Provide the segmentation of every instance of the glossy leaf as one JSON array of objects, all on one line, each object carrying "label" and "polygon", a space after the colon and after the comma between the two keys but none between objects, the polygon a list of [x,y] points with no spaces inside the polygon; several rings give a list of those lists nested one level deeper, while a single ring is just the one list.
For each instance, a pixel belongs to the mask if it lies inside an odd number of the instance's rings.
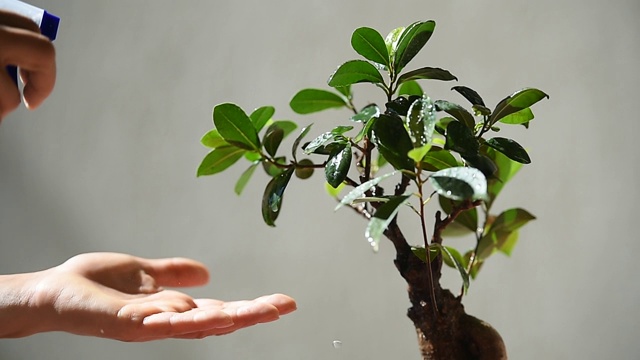
[{"label": "glossy leaf", "polygon": [[452,154],[448,151],[440,149],[432,149],[422,158],[422,169],[429,171],[436,171],[459,166],[458,162]]},{"label": "glossy leaf", "polygon": [[201,143],[205,146],[211,148],[216,148],[229,145],[222,137],[216,129],[213,129],[206,133],[201,139]]},{"label": "glossy leaf", "polygon": [[357,28],[352,35],[351,44],[354,50],[365,58],[376,63],[389,67],[389,54],[384,40],[380,34],[374,29],[366,27]]},{"label": "glossy leaf", "polygon": [[313,140],[305,145],[303,149],[304,153],[308,155],[312,153],[316,150],[335,140],[337,135],[331,132],[325,132],[317,137]]},{"label": "glossy leaf", "polygon": [[345,205],[353,203],[357,199],[364,197],[365,193],[373,188],[385,179],[390,177],[396,174],[395,171],[375,178],[363,183],[352,190],[345,196],[335,208],[334,211],[336,211],[341,207]]},{"label": "glossy leaf", "polygon": [[450,90],[453,90],[459,93],[473,105],[479,105],[484,107],[485,105],[484,101],[483,100],[479,94],[474,90],[465,86],[455,86]]},{"label": "glossy leaf", "polygon": [[526,88],[515,93],[499,102],[489,119],[491,126],[501,119],[509,115],[529,107],[541,100],[550,96],[540,90],[533,88]]},{"label": "glossy leaf", "polygon": [[475,168],[479,170],[484,174],[487,179],[493,179],[495,174],[497,170],[497,165],[488,157],[482,154],[478,153],[469,153],[461,155],[468,165]]},{"label": "glossy leaf", "polygon": [[406,204],[411,196],[409,194],[404,196],[399,196],[393,197],[387,202],[383,204],[377,209],[367,226],[365,233],[365,237],[371,245],[374,251],[378,252],[379,242],[385,230],[398,213],[402,205]]},{"label": "glossy leaf", "polygon": [[246,151],[240,148],[233,146],[223,146],[215,149],[205,156],[197,171],[197,176],[212,175],[220,172],[228,168],[240,159]]},{"label": "glossy leaf", "polygon": [[418,81],[411,80],[409,81],[403,82],[399,87],[397,93],[400,96],[405,95],[412,96],[423,96],[424,93],[421,87],[417,82]]},{"label": "glossy leaf", "polygon": [[479,144],[472,131],[472,130],[457,121],[454,121],[448,124],[446,134],[446,140],[445,149],[455,151],[461,154],[477,154],[479,150]]},{"label": "glossy leaf", "polygon": [[303,89],[294,96],[290,102],[290,106],[293,111],[299,114],[308,114],[321,111],[332,108],[337,108],[346,107],[347,105],[344,98],[339,95],[329,91],[318,89]]},{"label": "glossy leaf", "polygon": [[526,108],[508,115],[498,121],[506,124],[525,124],[534,119],[534,114],[530,108]]},{"label": "glossy leaf", "polygon": [[275,108],[271,106],[265,106],[255,109],[250,116],[250,118],[257,132],[259,132],[267,123],[271,119],[275,113]]},{"label": "glossy leaf", "polygon": [[348,99],[352,99],[353,95],[351,86],[341,86],[343,87],[339,87],[335,88],[339,93],[343,95]]},{"label": "glossy leaf", "polygon": [[444,111],[455,118],[463,124],[470,129],[474,129],[475,125],[475,120],[472,114],[465,109],[461,106],[457,104],[442,100],[438,100],[434,102],[434,103],[438,111]]},{"label": "glossy leaf", "polygon": [[503,212],[494,220],[489,229],[480,241],[478,248],[478,258],[485,259],[490,256],[495,250],[503,248],[510,252],[514,244],[513,233],[530,221],[536,218],[524,209],[514,208]]},{"label": "glossy leaf", "polygon": [[349,143],[345,143],[343,147],[331,155],[325,167],[325,176],[327,181],[332,187],[336,188],[345,180],[351,165],[352,155],[351,145]]},{"label": "glossy leaf", "polygon": [[272,156],[272,157],[276,155],[278,149],[284,137],[284,130],[276,124],[272,124],[267,130],[263,138],[263,145],[267,153]]},{"label": "glossy leaf", "polygon": [[380,115],[380,111],[379,107],[375,104],[371,104],[366,106],[355,115],[354,115],[349,119],[352,120],[350,121],[367,123],[371,119]]},{"label": "glossy leaf", "polygon": [[215,106],[213,113],[213,121],[219,133],[228,143],[247,150],[260,150],[260,144],[258,135],[251,120],[239,106],[231,103],[226,103]]},{"label": "glossy leaf", "polygon": [[390,59],[392,59],[395,57],[395,53],[398,46],[398,42],[401,36],[405,29],[405,27],[400,27],[391,31],[385,38],[385,43]]},{"label": "glossy leaf", "polygon": [[518,162],[525,164],[531,163],[531,160],[528,154],[524,148],[514,140],[500,137],[495,137],[486,141],[487,145],[499,151],[511,159]]},{"label": "glossy leaf", "polygon": [[420,98],[412,103],[405,118],[405,124],[409,132],[414,148],[419,148],[430,143],[435,129],[436,117],[435,108],[431,99],[425,96]]},{"label": "glossy leaf", "polygon": [[295,162],[297,159],[297,151],[303,138],[308,134],[313,124],[311,124],[306,127],[302,129],[300,134],[298,136],[294,141],[292,145],[292,156]]},{"label": "glossy leaf", "polygon": [[335,135],[342,135],[347,132],[353,129],[353,126],[344,126],[340,125],[342,126],[338,126],[331,130],[331,133]]},{"label": "glossy leaf", "polygon": [[440,68],[424,67],[419,69],[408,72],[402,75],[398,79],[398,83],[401,84],[405,82],[414,80],[423,79],[427,79],[447,81],[459,80],[455,76],[448,71]]},{"label": "glossy leaf", "polygon": [[469,167],[455,167],[441,170],[433,174],[429,177],[430,182],[438,194],[447,198],[454,200],[473,200],[486,199],[487,195],[487,182],[485,176],[477,169]]},{"label": "glossy leaf", "polygon": [[352,60],[341,65],[329,78],[328,85],[332,87],[339,87],[348,86],[353,84],[367,82],[365,83],[383,84],[384,80],[378,69],[375,66],[368,62],[363,60]]},{"label": "glossy leaf", "polygon": [[272,179],[267,185],[264,192],[262,202],[262,213],[263,219],[268,226],[275,226],[275,222],[281,210],[284,192],[295,169],[291,168]]},{"label": "glossy leaf", "polygon": [[395,73],[399,73],[417,54],[424,46],[430,38],[435,28],[435,21],[427,21],[414,23],[407,27],[402,33],[398,42],[394,57],[394,61],[393,65],[395,69]]},{"label": "glossy leaf", "polygon": [[375,142],[380,153],[395,169],[413,171],[414,169],[414,162],[409,158],[407,154],[413,147],[412,141],[407,132],[400,117],[383,114],[374,122],[373,130],[375,137]]},{"label": "glossy leaf", "polygon": [[242,192],[248,183],[258,165],[260,164],[259,162],[255,162],[248,168],[242,173],[240,177],[236,183],[234,188],[234,192],[238,195],[241,195]]}]

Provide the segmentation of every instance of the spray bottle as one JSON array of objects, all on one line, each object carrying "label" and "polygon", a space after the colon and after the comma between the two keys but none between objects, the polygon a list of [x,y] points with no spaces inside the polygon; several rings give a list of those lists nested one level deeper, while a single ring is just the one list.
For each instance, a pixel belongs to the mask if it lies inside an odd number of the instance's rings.
[{"label": "spray bottle", "polygon": [[[44,10],[18,0],[0,0],[0,9],[11,12],[13,12],[28,18],[35,22],[40,28],[42,34],[48,37],[52,41],[56,39],[60,19],[56,16]],[[7,71],[17,86],[17,68],[14,66],[7,66]]]}]

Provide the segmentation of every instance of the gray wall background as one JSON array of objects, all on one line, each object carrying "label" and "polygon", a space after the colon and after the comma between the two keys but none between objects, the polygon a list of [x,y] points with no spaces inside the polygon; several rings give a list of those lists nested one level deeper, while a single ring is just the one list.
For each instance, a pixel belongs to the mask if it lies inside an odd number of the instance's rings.
[{"label": "gray wall background", "polygon": [[[16,340],[0,340],[0,359],[419,359],[412,326],[404,314],[408,305],[404,285],[393,266],[391,248],[384,242],[380,254],[373,255],[363,237],[365,222],[348,211],[332,212],[334,202],[324,194],[321,176],[315,175],[309,183],[292,182],[276,229],[262,225],[258,204],[267,177],[259,173],[241,198],[232,192],[243,165],[219,176],[195,179],[195,170],[206,151],[198,141],[211,126],[211,109],[216,103],[232,101],[248,110],[268,103],[277,106],[276,118],[293,118],[303,124],[313,122],[317,134],[342,120],[348,113],[333,111],[314,117],[294,116],[288,108],[289,98],[303,87],[321,87],[338,64],[356,57],[349,44],[351,32],[358,26],[370,26],[384,33],[417,20],[435,19],[439,25],[425,51],[411,65],[446,67],[459,77],[461,84],[476,88],[490,105],[525,85],[541,88],[552,96],[534,108],[537,117],[529,131],[517,127],[507,131],[528,148],[533,159],[504,193],[496,208],[523,206],[539,218],[524,229],[512,259],[497,255],[486,265],[465,301],[469,312],[491,323],[502,333],[512,359],[632,359],[640,352],[637,329],[640,292],[635,273],[640,244],[635,227],[638,190],[637,138],[640,126],[636,111],[640,55],[640,3],[636,0],[600,1],[514,0],[385,1],[140,1],[32,1],[63,18],[57,44],[59,76],[55,92],[42,108],[31,113],[21,108],[0,125],[0,273],[26,272],[53,266],[80,252],[119,251],[148,257],[185,256],[200,260],[212,268],[212,284],[189,293],[225,299],[242,299],[280,291],[296,297],[300,310],[276,323],[258,326],[227,336],[196,341],[168,341],[133,344],[54,333]],[[434,97],[464,102],[441,83],[422,83]],[[355,87],[359,104],[379,100],[364,85]],[[333,349],[332,340],[342,340],[343,348]],[[452,275],[448,281],[457,288],[457,279]],[[419,232],[406,231],[416,240]]]}]

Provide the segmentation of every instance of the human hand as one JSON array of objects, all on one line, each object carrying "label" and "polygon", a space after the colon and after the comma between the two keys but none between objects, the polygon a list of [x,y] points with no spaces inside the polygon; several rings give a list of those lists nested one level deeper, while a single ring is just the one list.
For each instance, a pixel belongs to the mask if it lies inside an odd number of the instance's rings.
[{"label": "human hand", "polygon": [[18,337],[46,331],[64,331],[76,334],[108,338],[124,341],[145,341],[169,338],[183,338],[192,339],[225,334],[260,323],[270,322],[296,309],[295,301],[288,296],[279,294],[260,297],[255,300],[226,302],[212,299],[195,299],[183,293],[172,290],[165,290],[163,286],[180,287],[202,285],[209,280],[208,270],[202,264],[190,259],[178,258],[150,260],[118,253],[90,253],[76,256],[56,267],[36,273],[22,281],[24,289],[30,289],[28,305],[32,318],[10,319],[19,329],[6,337]]},{"label": "human hand", "polygon": [[26,107],[32,109],[37,108],[49,95],[53,89],[56,77],[55,50],[50,40],[46,37],[40,34],[40,30],[36,24],[29,19],[11,12],[0,10],[0,121],[10,112],[16,109],[20,103],[20,94],[18,88],[4,69],[8,65],[14,65],[20,67],[20,77],[24,85],[23,94]]}]

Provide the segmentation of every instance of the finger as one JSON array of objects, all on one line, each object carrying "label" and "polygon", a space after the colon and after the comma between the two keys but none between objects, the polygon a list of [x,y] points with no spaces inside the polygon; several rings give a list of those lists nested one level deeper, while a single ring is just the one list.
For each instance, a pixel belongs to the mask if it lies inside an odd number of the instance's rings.
[{"label": "finger", "polygon": [[[211,336],[226,335],[241,329],[259,324],[271,322],[279,319],[279,314],[277,308],[271,304],[254,301],[238,301],[231,303],[227,303],[223,311],[229,314],[233,320],[234,324],[230,326],[222,328],[215,328],[204,331],[193,332],[177,335],[174,338],[189,339],[199,339]],[[197,304],[200,301],[196,300]]]},{"label": "finger", "polygon": [[0,22],[3,26],[14,27],[32,31],[33,32],[40,33],[40,30],[37,24],[30,19],[10,11],[0,10]]},{"label": "finger", "polygon": [[9,113],[14,110],[19,106],[20,102],[20,94],[18,89],[11,78],[4,69],[0,68],[0,121]]},{"label": "finger", "polygon": [[256,301],[270,304],[274,306],[278,309],[280,315],[285,315],[291,313],[297,309],[297,305],[294,299],[286,295],[282,294],[274,294],[260,297],[255,300]]},{"label": "finger", "polygon": [[30,108],[37,108],[51,92],[54,86],[56,77],[55,54],[55,50],[49,39],[38,33],[20,28],[12,27],[0,26],[0,65],[4,66],[9,65],[14,65],[20,67],[24,85],[23,93],[26,105]]},{"label": "finger", "polygon": [[228,328],[234,326],[233,318],[228,314],[220,310],[192,309],[192,310],[180,313],[160,313],[151,315],[145,318],[141,329],[141,333],[146,338],[151,338],[155,339],[179,337],[187,334],[204,333],[218,329]]},{"label": "finger", "polygon": [[194,260],[183,258],[170,258],[166,259],[139,259],[145,271],[153,277],[154,277],[158,286],[181,287],[197,286],[206,284],[209,280],[209,273],[205,265]]}]

